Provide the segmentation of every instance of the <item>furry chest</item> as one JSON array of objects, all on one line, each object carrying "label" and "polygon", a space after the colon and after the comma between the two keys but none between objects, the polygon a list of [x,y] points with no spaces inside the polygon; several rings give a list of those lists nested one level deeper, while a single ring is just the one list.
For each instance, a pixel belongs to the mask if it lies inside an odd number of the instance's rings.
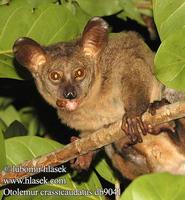
[{"label": "furry chest", "polygon": [[59,113],[62,119],[62,122],[68,125],[68,126],[77,130],[84,131],[95,131],[101,128],[106,125],[108,125],[112,123],[121,119],[124,113],[124,109],[122,103],[117,100],[117,101],[110,100],[103,103],[97,102],[93,104],[86,107],[85,106],[76,111],[65,114]]}]

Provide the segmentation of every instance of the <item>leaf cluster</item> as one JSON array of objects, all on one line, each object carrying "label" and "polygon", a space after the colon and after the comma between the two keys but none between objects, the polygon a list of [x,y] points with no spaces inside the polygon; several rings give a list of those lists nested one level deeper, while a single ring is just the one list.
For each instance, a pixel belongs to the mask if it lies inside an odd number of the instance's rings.
[{"label": "leaf cluster", "polygon": [[178,1],[172,0],[166,0],[162,1],[158,0],[153,0],[154,8],[153,10],[155,23],[161,40],[161,44],[157,52],[155,59],[155,64],[156,68],[155,70],[157,78],[165,85],[172,88],[183,91],[185,90],[185,69],[184,71],[185,63],[185,50],[184,52],[185,44],[185,21],[183,20],[185,17],[185,0],[179,0]]}]

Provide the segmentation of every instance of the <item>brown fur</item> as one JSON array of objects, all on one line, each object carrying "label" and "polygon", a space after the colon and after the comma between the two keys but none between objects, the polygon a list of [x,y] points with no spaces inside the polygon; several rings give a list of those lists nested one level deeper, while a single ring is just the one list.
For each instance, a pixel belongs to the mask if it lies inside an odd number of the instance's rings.
[{"label": "brown fur", "polygon": [[[107,33],[108,27],[104,20],[97,18],[93,18],[85,27],[82,37],[70,43],[60,43],[47,47],[41,47],[40,45],[28,38],[24,38],[16,42],[14,46],[14,51],[16,58],[21,64],[26,66],[32,73],[39,91],[46,101],[56,108],[58,115],[62,122],[75,129],[81,131],[81,136],[92,133],[95,131],[110,125],[110,124],[122,119],[125,113],[131,116],[137,116],[145,112],[148,107],[149,103],[155,100],[160,100],[161,96],[162,86],[155,78],[153,74],[153,53],[146,45],[138,34],[131,32],[125,32],[108,37]],[[132,179],[139,175],[153,171],[169,171],[173,172],[178,167],[173,162],[176,157],[180,162],[183,161],[182,151],[175,144],[167,134],[162,134],[158,136],[146,136],[143,143],[134,146],[126,149],[121,145],[121,140],[113,145],[106,146],[106,151],[112,160],[115,167],[125,176]],[[62,96],[67,88],[73,88],[77,95],[73,100],[67,100]],[[79,68],[85,69],[85,79],[77,81],[74,76],[75,70]],[[47,78],[52,71],[64,74],[58,82],[53,82]],[[35,57],[29,55],[39,55],[47,61],[40,66],[37,59],[32,59]],[[28,48],[25,52],[25,44]],[[161,158],[160,154],[164,155]]]}]

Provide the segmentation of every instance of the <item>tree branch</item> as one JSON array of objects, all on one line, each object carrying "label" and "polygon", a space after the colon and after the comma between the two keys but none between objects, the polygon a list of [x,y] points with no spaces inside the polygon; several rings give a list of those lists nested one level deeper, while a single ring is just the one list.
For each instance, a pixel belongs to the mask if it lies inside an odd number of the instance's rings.
[{"label": "tree branch", "polygon": [[[106,128],[103,128],[88,136],[81,139],[75,141],[69,144],[64,147],[52,152],[47,154],[25,162],[15,167],[18,167],[27,169],[32,168],[43,168],[48,166],[53,167],[61,164],[73,159],[90,151],[95,150],[109,144],[114,142],[122,138],[123,143],[128,143],[128,138],[121,129],[121,121],[118,121]],[[149,124],[154,125],[160,124],[176,119],[181,118],[185,116],[185,101],[181,101],[173,104],[166,105],[162,107],[156,111],[156,115],[153,116],[147,112],[143,114],[143,121]],[[18,179],[28,177],[33,175],[37,173],[19,172],[19,173],[8,171],[2,171],[0,174],[0,187],[5,185],[4,179]]]}]

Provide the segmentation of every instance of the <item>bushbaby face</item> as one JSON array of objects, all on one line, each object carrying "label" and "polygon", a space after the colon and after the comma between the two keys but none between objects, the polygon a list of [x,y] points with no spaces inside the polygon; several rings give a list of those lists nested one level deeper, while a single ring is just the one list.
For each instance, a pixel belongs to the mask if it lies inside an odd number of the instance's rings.
[{"label": "bushbaby face", "polygon": [[21,38],[16,41],[13,48],[14,53],[17,60],[20,64],[28,68],[32,74],[35,80],[37,87],[39,91],[45,99],[48,102],[55,107],[69,111],[73,111],[77,109],[81,104],[83,100],[88,94],[94,82],[96,74],[96,60],[104,47],[107,41],[107,31],[108,27],[105,21],[100,18],[96,17],[89,21],[86,26],[84,30],[81,38],[75,41],[66,43],[60,43],[47,47],[43,47],[35,41],[29,38]]},{"label": "bushbaby face", "polygon": [[91,70],[94,68],[93,63],[88,60],[84,57],[83,59],[81,55],[79,59],[78,55],[62,56],[52,57],[51,51],[48,55],[50,55],[50,62],[47,62],[47,64],[41,68],[41,70],[36,77],[37,85],[42,85],[42,89],[44,88],[45,92],[53,101],[53,103],[61,109],[65,109],[71,111],[72,111],[78,108],[83,100],[87,95],[93,81],[94,74],[94,70]]}]

